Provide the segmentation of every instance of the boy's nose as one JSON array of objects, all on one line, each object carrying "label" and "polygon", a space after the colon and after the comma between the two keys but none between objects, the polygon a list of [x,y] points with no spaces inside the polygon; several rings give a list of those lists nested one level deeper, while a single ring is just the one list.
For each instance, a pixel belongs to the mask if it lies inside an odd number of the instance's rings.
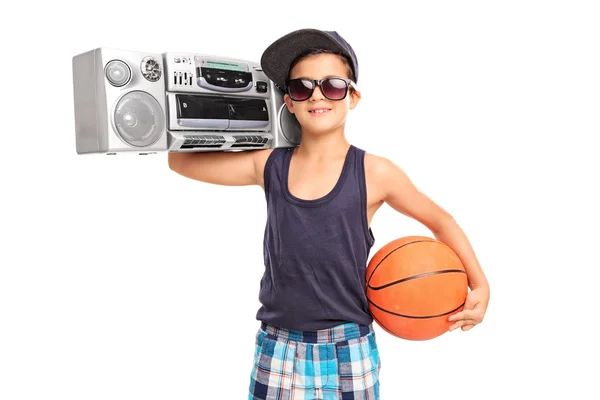
[{"label": "boy's nose", "polygon": [[325,98],[321,90],[320,86],[316,85],[312,94],[310,100],[316,101],[320,100],[325,99]]}]

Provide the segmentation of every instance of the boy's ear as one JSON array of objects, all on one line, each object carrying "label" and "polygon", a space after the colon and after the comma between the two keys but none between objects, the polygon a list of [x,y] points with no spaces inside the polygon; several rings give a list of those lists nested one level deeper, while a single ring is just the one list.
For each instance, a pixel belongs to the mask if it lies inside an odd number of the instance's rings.
[{"label": "boy's ear", "polygon": [[288,109],[288,111],[292,114],[294,114],[293,107],[293,102],[289,96],[288,94],[285,94],[283,99]]},{"label": "boy's ear", "polygon": [[349,109],[354,109],[358,104],[361,98],[361,93],[357,90],[352,90],[350,94],[349,92],[350,98],[350,102]]}]

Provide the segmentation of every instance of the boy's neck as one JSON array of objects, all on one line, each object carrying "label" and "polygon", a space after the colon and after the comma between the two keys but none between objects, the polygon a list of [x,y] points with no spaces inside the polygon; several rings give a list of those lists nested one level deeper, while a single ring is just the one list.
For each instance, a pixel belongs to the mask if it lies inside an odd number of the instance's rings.
[{"label": "boy's neck", "polygon": [[341,156],[345,156],[350,146],[350,144],[343,133],[335,134],[314,135],[302,133],[302,137],[301,144],[294,150],[294,154],[306,159],[317,161],[324,159],[336,158]]}]

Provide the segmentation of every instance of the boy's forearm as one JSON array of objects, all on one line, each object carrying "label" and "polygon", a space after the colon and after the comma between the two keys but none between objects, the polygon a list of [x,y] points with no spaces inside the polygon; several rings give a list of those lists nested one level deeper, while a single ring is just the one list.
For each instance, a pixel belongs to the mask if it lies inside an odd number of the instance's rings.
[{"label": "boy's forearm", "polygon": [[477,259],[474,251],[468,239],[463,231],[453,218],[451,218],[441,226],[438,231],[433,232],[436,239],[449,246],[458,256],[461,260],[465,268],[467,274],[469,287],[472,289],[479,288],[485,289],[489,291],[489,285],[486,277]]},{"label": "boy's forearm", "polygon": [[168,155],[168,164],[171,169],[175,168],[178,165],[185,164],[185,161],[189,159],[190,158],[192,154],[183,152],[181,153],[173,152],[169,152]]}]

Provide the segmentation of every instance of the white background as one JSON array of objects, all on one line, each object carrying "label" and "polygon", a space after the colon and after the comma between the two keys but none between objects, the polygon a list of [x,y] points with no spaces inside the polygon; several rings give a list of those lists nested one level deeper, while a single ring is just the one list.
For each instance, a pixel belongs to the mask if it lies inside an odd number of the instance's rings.
[{"label": "white background", "polygon": [[[300,2],[108,1],[100,2],[15,2],[2,8],[2,192],[0,288],[0,399],[145,399],[246,399],[254,349],[259,283],[263,270],[262,246],[266,209],[261,188],[213,186],[184,178],[167,169],[167,153],[153,155],[81,156],[75,153],[71,57],[100,46],[152,52],[183,51],[259,60],[264,48],[288,31],[308,27],[337,31],[352,44],[359,58],[362,101],[348,118],[347,137],[355,146],[391,159],[408,173],[417,186],[453,215],[469,237],[491,285],[491,299],[484,323],[468,332],[456,331],[426,342],[408,342],[393,337],[376,326],[382,362],[381,399],[518,399],[547,398],[598,399],[599,351],[598,341],[599,197],[597,193],[600,168],[597,140],[600,126],[600,14],[593,1],[446,1],[396,2],[393,10],[379,2]],[[370,255],[398,236],[432,233],[384,205],[371,223],[377,241]]]}]

